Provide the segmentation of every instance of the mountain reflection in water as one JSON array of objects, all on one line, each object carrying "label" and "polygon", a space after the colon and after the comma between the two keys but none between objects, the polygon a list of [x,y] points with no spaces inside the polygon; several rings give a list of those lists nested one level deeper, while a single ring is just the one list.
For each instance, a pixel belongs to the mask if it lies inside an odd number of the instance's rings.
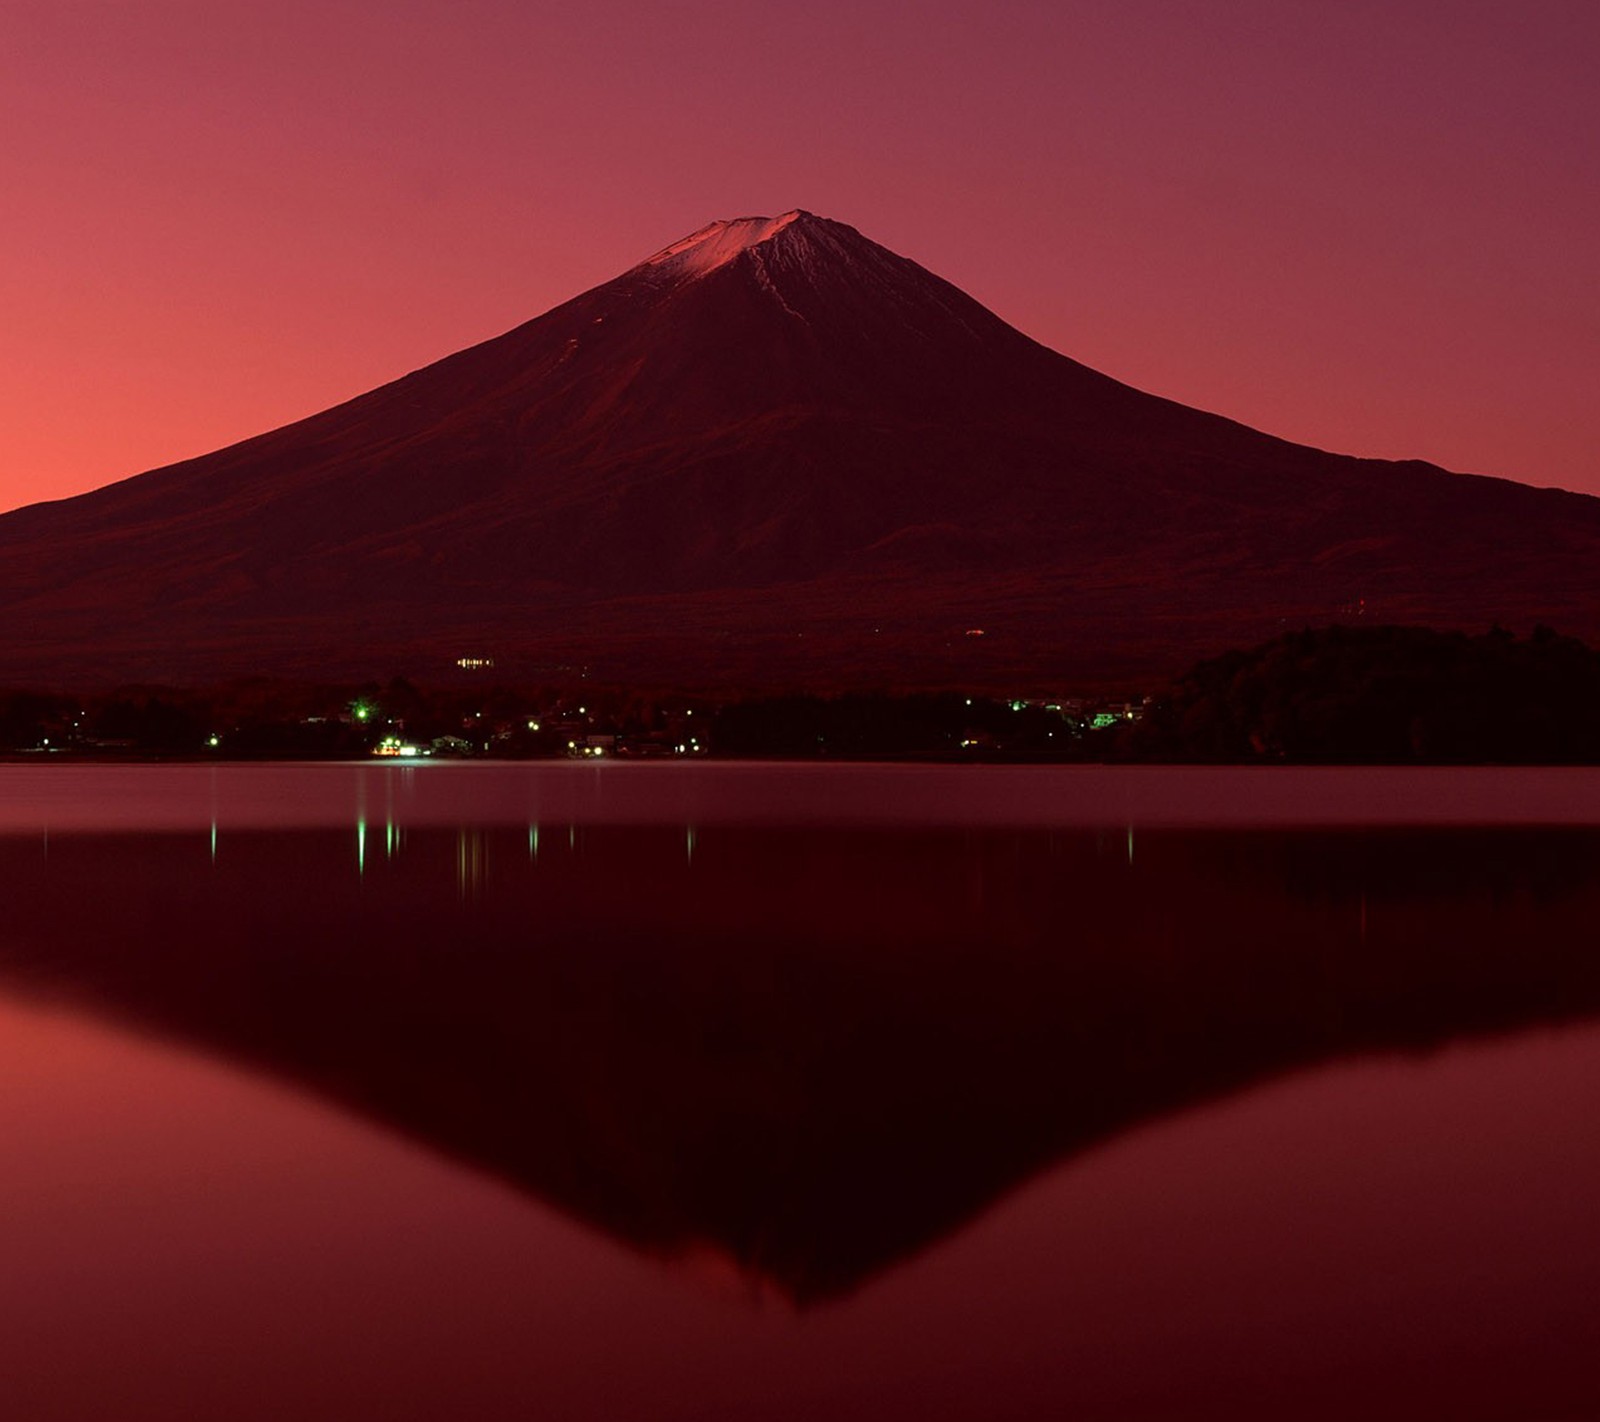
[{"label": "mountain reflection in water", "polygon": [[1600,1004],[1600,833],[1582,830],[1460,830],[1351,832],[738,830],[542,825],[516,827],[0,839],[0,881],[7,885],[0,986],[57,999],[275,1074],[492,1174],[652,1255],[728,1254],[748,1276],[806,1306],[838,1297],[965,1223],[1037,1171],[1141,1123],[1324,1059],[1371,1051],[1425,1052],[1453,1038],[1592,1014]]}]

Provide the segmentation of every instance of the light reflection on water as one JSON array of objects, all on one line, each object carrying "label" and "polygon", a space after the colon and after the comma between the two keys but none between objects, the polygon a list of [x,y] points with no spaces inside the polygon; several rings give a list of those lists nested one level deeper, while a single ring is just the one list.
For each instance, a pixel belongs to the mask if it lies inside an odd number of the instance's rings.
[{"label": "light reflection on water", "polygon": [[703,762],[692,765],[540,762],[400,766],[360,764],[250,765],[0,765],[0,834],[74,830],[309,829],[382,822],[403,827],[528,824],[821,826],[1080,827],[1325,826],[1523,824],[1600,825],[1600,768],[1065,767]]},{"label": "light reflection on water", "polygon": [[[435,770],[287,771],[279,782],[283,821],[308,828],[261,830],[270,777],[225,775],[140,790],[165,834],[62,832],[84,820],[57,787],[59,815],[0,839],[0,1104],[11,1159],[27,1163],[0,1193],[0,1373],[24,1381],[22,1416],[361,1416],[356,1399],[383,1398],[381,1416],[1578,1416],[1594,1399],[1588,1300],[1600,1248],[1589,1203],[1600,1182],[1600,830],[1517,826],[1555,793],[1543,780],[1487,827],[1219,831],[1120,818],[1127,800],[1100,783],[1046,777],[1000,820],[993,782],[935,770],[892,781],[900,804],[945,806],[930,826],[855,814],[848,770],[799,790],[800,826],[776,826],[748,813],[793,789],[745,767],[732,781],[472,775],[431,802],[418,799]],[[1040,810],[1094,785],[1114,814],[1040,825]],[[185,1330],[188,1367],[151,1344],[150,1318]],[[198,1206],[195,1181],[228,1179],[225,1210]],[[844,806],[837,822],[807,821],[826,790]]]},{"label": "light reflection on water", "polygon": [[488,840],[483,830],[461,828],[457,833],[457,872],[458,890],[463,898],[475,897],[481,894],[486,885],[489,872],[489,851]]}]

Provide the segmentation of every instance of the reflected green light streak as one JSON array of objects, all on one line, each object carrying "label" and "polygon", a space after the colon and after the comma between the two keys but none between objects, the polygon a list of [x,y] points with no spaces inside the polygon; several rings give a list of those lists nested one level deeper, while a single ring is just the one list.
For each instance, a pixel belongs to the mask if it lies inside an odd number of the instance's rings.
[{"label": "reflected green light streak", "polygon": [[358,874],[364,875],[366,836],[367,825],[364,816],[357,819],[357,829]]},{"label": "reflected green light streak", "polygon": [[464,828],[457,831],[457,853],[458,889],[463,898],[477,896],[483,891],[488,875],[488,841],[483,831],[478,829],[468,830]]}]

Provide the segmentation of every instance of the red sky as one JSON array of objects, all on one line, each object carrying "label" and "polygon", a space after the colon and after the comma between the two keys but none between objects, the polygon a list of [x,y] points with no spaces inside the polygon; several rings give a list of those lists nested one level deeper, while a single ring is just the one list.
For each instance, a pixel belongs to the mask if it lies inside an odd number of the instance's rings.
[{"label": "red sky", "polygon": [[713,218],[805,208],[843,220],[955,282],[1035,338],[1129,383],[1322,447],[1600,491],[1600,9],[1592,0],[1340,0],[1039,0],[855,0],[781,4],[651,0],[140,0],[4,0],[0,29],[0,508],[68,494],[231,442],[322,408],[540,313]]}]

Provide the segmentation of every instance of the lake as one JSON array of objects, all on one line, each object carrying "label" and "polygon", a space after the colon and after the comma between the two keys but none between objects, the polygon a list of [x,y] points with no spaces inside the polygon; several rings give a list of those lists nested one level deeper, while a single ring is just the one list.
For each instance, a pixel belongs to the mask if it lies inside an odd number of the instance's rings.
[{"label": "lake", "polygon": [[0,1397],[18,1419],[1024,1419],[1576,1419],[1600,1415],[1600,1128],[1600,772],[1589,770],[1353,770],[702,764],[0,766]]}]

